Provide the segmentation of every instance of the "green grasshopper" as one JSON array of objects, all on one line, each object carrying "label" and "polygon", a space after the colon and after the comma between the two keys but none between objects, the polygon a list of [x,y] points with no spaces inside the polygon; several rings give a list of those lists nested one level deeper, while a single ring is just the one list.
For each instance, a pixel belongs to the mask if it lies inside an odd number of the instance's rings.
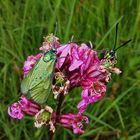
[{"label": "green grasshopper", "polygon": [[[42,56],[35,65],[32,69],[28,74],[27,77],[24,78],[21,83],[21,92],[28,95],[35,101],[40,104],[42,104],[46,102],[49,95],[52,91],[52,84],[54,72],[56,61],[56,49],[53,48],[48,51],[42,54]],[[51,39],[49,35],[49,43],[53,44],[53,38]],[[53,35],[52,37],[54,37]]]}]

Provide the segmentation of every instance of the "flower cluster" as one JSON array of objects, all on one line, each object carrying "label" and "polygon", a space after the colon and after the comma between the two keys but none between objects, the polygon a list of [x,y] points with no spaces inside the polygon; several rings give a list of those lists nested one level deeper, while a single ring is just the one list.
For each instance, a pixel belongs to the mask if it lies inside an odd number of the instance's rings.
[{"label": "flower cluster", "polygon": [[61,45],[57,38],[51,34],[44,39],[43,45],[39,48],[42,52],[34,56],[32,55],[28,57],[23,66],[24,78],[28,76],[28,74],[34,67],[37,61],[40,60],[44,53],[48,52],[53,49],[57,50],[56,51],[57,61],[54,70],[53,78],[51,87],[55,99],[60,96],[67,96],[70,90],[76,87],[81,87],[82,90],[81,97],[82,100],[77,104],[77,111],[76,115],[70,112],[63,114],[62,112],[60,113],[59,107],[56,111],[51,107],[47,105],[43,108],[39,107],[44,105],[36,104],[33,100],[29,100],[24,96],[20,96],[21,100],[19,102],[13,103],[11,107],[8,108],[8,113],[12,118],[19,119],[23,119],[23,114],[30,115],[35,117],[35,125],[37,128],[41,127],[45,125],[50,125],[50,131],[55,132],[55,126],[57,123],[61,124],[64,128],[72,129],[74,134],[80,134],[84,133],[83,126],[83,122],[88,123],[88,118],[85,116],[83,114],[89,104],[96,102],[102,99],[105,95],[107,82],[109,82],[112,72],[118,74],[122,71],[115,67],[116,60],[111,60],[106,55],[102,60],[97,56],[97,52],[93,50],[84,43],[79,46],[78,44],[71,42],[64,45]]},{"label": "flower cluster", "polygon": [[81,86],[83,91],[82,92],[81,97],[82,95],[82,101],[78,104],[79,114],[82,114],[86,109],[88,104],[95,102],[99,100],[105,95],[106,89],[106,82],[105,80],[107,76],[106,72],[103,71],[103,69],[101,69],[101,61],[98,57],[95,51],[94,51],[85,44],[81,44],[81,46],[76,45],[78,44],[73,43],[69,43],[57,49],[57,53],[60,59],[57,62],[57,63],[56,67],[65,73],[65,75],[70,82],[70,87],[73,88],[79,86]]}]

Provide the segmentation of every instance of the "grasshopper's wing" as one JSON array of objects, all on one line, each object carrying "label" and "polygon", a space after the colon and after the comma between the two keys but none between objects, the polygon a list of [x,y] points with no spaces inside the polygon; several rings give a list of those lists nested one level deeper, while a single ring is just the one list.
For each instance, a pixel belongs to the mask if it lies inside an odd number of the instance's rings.
[{"label": "grasshopper's wing", "polygon": [[29,90],[31,77],[32,73],[32,69],[28,74],[27,77],[24,78],[21,83],[21,88],[20,86],[21,90],[21,93],[26,94],[27,94]]},{"label": "grasshopper's wing", "polygon": [[50,74],[51,76],[54,70],[55,60],[51,60],[47,62],[44,61],[42,56],[39,61],[35,67],[34,68],[32,73],[30,82],[29,84],[30,90],[34,88],[41,82],[45,80],[46,80],[47,76],[48,78]]},{"label": "grasshopper's wing", "polygon": [[41,79],[38,78],[40,74],[41,72],[42,74],[41,70],[43,70],[42,66],[43,67],[47,66],[45,64],[47,63],[43,64],[45,63],[42,63],[42,58],[39,59],[39,60],[35,65],[29,72],[27,76],[22,80],[21,85],[21,91],[23,94],[27,94],[29,91],[31,89],[36,85],[39,83],[40,83]]},{"label": "grasshopper's wing", "polygon": [[52,81],[49,77],[49,75],[44,82],[43,80],[42,82],[41,82],[32,89],[29,91],[31,98],[35,101],[40,104],[42,104],[46,102],[48,97],[52,91],[51,85],[52,87]]},{"label": "grasshopper's wing", "polygon": [[32,99],[36,101],[36,102],[41,104],[45,103],[48,97],[52,91],[52,82],[54,73],[55,61],[55,59],[54,61],[53,59],[48,62],[44,62],[44,61],[40,64],[38,70],[34,70],[32,76],[33,74],[32,83],[31,81],[29,92]]},{"label": "grasshopper's wing", "polygon": [[52,91],[52,83],[54,71],[54,67],[55,61],[50,61],[52,62],[47,62],[46,64],[47,66],[45,72],[46,70],[47,75],[43,80],[31,89],[29,91],[31,98],[35,101],[40,104],[42,104],[46,102],[48,97]]}]

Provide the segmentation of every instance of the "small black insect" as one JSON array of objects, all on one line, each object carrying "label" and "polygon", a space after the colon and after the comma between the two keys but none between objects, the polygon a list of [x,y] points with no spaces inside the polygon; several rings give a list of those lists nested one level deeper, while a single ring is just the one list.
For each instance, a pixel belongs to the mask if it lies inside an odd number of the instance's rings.
[{"label": "small black insect", "polygon": [[116,60],[116,56],[115,55],[117,50],[129,43],[131,40],[129,40],[124,43],[118,47],[116,49],[117,40],[118,28],[118,24],[120,23],[117,23],[116,26],[116,32],[115,41],[113,49],[112,49],[109,51],[104,55],[104,59],[109,59],[111,61]]}]

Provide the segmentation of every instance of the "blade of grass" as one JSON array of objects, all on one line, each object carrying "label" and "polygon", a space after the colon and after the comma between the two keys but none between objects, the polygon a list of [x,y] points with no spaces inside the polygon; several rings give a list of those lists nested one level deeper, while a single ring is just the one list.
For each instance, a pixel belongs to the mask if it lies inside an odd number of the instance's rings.
[{"label": "blade of grass", "polygon": [[115,104],[115,107],[117,112],[119,116],[120,121],[123,129],[125,129],[125,127],[122,115],[121,114],[120,110],[117,104]]},{"label": "blade of grass", "polygon": [[57,3],[55,4],[55,8],[51,19],[49,23],[48,33],[49,31],[49,33],[53,32],[54,25],[57,20],[56,19],[60,6],[61,2],[61,0],[57,0]]},{"label": "blade of grass", "polygon": [[69,18],[68,23],[66,29],[64,41],[66,42],[68,38],[69,33],[71,24],[74,11],[76,0],[73,0],[72,2],[70,15]]},{"label": "blade of grass", "polygon": [[114,105],[115,107],[115,104],[121,100],[127,93],[128,95],[128,91],[129,92],[138,84],[136,83],[134,84],[124,92],[115,100],[114,100],[110,106],[102,113],[101,114],[98,118],[99,119],[101,119]]}]

